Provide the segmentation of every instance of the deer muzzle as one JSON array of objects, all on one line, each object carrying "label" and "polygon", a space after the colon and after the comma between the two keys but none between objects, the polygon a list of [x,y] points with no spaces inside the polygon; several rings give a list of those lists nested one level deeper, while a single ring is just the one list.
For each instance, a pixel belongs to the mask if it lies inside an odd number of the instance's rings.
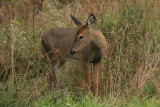
[{"label": "deer muzzle", "polygon": [[70,54],[73,55],[76,53],[78,53],[78,50],[72,49],[71,48]]}]

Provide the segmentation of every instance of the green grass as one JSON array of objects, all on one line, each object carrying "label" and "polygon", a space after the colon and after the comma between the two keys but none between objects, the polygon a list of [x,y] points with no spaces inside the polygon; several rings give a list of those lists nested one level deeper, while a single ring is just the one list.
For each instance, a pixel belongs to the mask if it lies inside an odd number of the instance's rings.
[{"label": "green grass", "polygon": [[[159,68],[159,59],[160,51],[159,47],[160,39],[160,20],[159,16],[160,10],[157,2],[141,0],[132,0],[125,3],[115,1],[115,4],[111,2],[112,6],[104,5],[104,14],[95,13],[97,20],[95,27],[99,28],[103,33],[108,43],[108,59],[103,61],[102,65],[101,88],[101,94],[100,103],[98,103],[98,99],[88,97],[84,83],[83,74],[80,66],[72,63],[67,63],[63,68],[60,74],[60,85],[55,92],[49,92],[47,88],[47,84],[45,72],[51,69],[49,62],[44,57],[42,53],[40,40],[41,34],[51,28],[58,27],[74,27],[73,23],[69,15],[72,14],[81,19],[84,24],[86,19],[92,10],[94,5],[95,12],[98,6],[98,0],[96,4],[90,5],[86,2],[81,3],[79,0],[70,4],[64,5],[59,7],[58,1],[50,1],[45,5],[44,10],[35,16],[34,31],[33,30],[33,21],[31,16],[28,20],[24,20],[17,17],[15,20],[11,20],[11,24],[6,24],[0,31],[0,73],[3,72],[0,81],[0,107],[24,106],[49,107],[67,107],[65,106],[74,107],[120,107],[124,106],[129,107],[160,107],[158,96],[160,96],[159,87],[160,87]],[[12,77],[11,52],[11,45],[15,42],[14,55],[15,69],[14,82]],[[11,40],[13,35],[15,36],[15,41]],[[87,10],[83,7],[87,6]],[[85,16],[81,15],[85,13]],[[10,16],[6,16],[7,19]],[[79,10],[84,10],[80,12]]]},{"label": "green grass", "polygon": [[[87,96],[80,96],[78,97],[72,96],[72,94],[66,92],[64,97],[64,95],[58,97],[55,93],[51,93],[48,95],[46,95],[38,99],[38,101],[32,103],[32,106],[39,107],[71,107],[159,107],[160,105],[159,99],[154,98],[156,97],[150,98],[145,98],[139,99],[135,97],[133,98],[128,99],[127,101],[118,101],[118,104],[117,101],[116,103],[114,98],[110,98],[106,99],[99,98],[100,99],[99,102],[97,97],[91,98]],[[118,99],[120,100],[120,98]]]},{"label": "green grass", "polygon": [[133,100],[129,103],[128,103],[126,107],[159,107],[160,105],[159,99],[154,98],[148,99],[138,99],[136,98]]},{"label": "green grass", "polygon": [[71,96],[73,95],[66,92],[63,92],[64,95],[59,96],[59,98],[57,97],[55,93],[50,94],[42,97],[36,102],[33,103],[33,106],[40,107],[67,107],[65,106],[72,107],[104,107],[104,103],[103,101],[100,103],[98,103],[98,99],[96,97],[92,99],[90,97],[86,96],[83,95],[83,97],[81,96],[77,97],[75,96]]}]

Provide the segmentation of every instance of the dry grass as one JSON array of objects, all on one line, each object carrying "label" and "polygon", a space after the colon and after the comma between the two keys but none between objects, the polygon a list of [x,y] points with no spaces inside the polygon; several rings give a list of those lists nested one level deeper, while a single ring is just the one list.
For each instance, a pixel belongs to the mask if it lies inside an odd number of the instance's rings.
[{"label": "dry grass", "polygon": [[[160,34],[159,30],[160,24],[158,21],[160,20],[160,9],[158,0],[151,1],[139,0],[98,0],[78,0],[67,3],[60,3],[58,0],[54,1],[46,0],[43,5],[44,6],[43,11],[41,11],[33,17],[32,8],[31,10],[27,3],[22,5],[21,2],[18,7],[10,6],[10,3],[4,3],[5,8],[2,7],[0,11],[4,15],[1,15],[3,20],[1,24],[0,39],[0,74],[1,78],[0,89],[1,93],[4,93],[2,97],[9,96],[11,88],[13,97],[11,97],[16,99],[14,105],[23,104],[28,104],[29,102],[38,98],[46,92],[46,76],[45,72],[50,71],[51,67],[48,61],[46,61],[41,51],[40,37],[42,33],[53,27],[75,27],[70,17],[70,13],[77,17],[85,23],[86,19],[90,13],[94,13],[97,18],[97,22],[95,26],[102,30],[102,31],[105,36],[108,43],[108,47],[107,60],[103,60],[101,83],[102,87],[101,88],[102,97],[107,99],[114,98],[113,103],[116,104],[125,101],[132,96],[142,97],[142,98],[154,96],[160,96],[159,61],[159,42],[160,40],[158,36]],[[80,96],[80,94],[85,94],[85,86],[80,64],[67,63],[62,69],[60,79],[60,87],[56,90],[68,91],[72,93],[76,96]],[[6,102],[2,98],[2,102]]]}]

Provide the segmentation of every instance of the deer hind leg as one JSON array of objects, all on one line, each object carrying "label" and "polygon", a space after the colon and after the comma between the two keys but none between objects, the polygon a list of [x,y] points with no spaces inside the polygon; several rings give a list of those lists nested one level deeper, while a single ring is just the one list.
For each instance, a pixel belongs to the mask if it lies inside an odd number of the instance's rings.
[{"label": "deer hind leg", "polygon": [[60,67],[60,62],[57,58],[57,60],[52,61],[51,69],[48,73],[47,71],[47,78],[48,86],[50,89],[54,89],[57,85],[58,81],[58,75]]},{"label": "deer hind leg", "polygon": [[[58,83],[59,79],[59,74],[61,69],[60,69],[65,63],[65,61],[61,60],[59,60],[53,69],[52,73],[53,72],[54,73],[53,77],[55,77],[56,83]],[[54,76],[54,75],[55,75],[56,76]]]},{"label": "deer hind leg", "polygon": [[60,56],[59,56],[54,53],[50,52],[46,55],[51,62],[51,69],[48,73],[47,76],[48,86],[50,89],[54,89],[57,85],[58,81],[58,75],[60,68]]},{"label": "deer hind leg", "polygon": [[48,79],[47,77],[48,81],[48,85],[51,89],[55,89],[53,88],[57,87],[59,80],[59,75],[60,69],[65,63],[66,62],[62,60],[61,61],[59,57],[57,60],[52,60],[52,69],[48,75]]},{"label": "deer hind leg", "polygon": [[48,47],[48,46],[45,41],[45,40],[42,39],[42,49],[44,54],[48,60],[49,61],[51,62],[51,70],[48,71],[47,74],[48,87],[51,89],[55,89],[53,88],[56,87],[58,76],[59,71],[60,67],[60,59],[61,59],[59,54],[56,52],[60,52],[56,50],[56,48],[51,47],[53,46],[50,47],[49,45],[49,48],[45,48],[47,47]]},{"label": "deer hind leg", "polygon": [[101,62],[100,62],[93,64],[93,71],[92,78],[93,86],[93,90],[92,90],[94,95],[95,95],[99,96],[100,84],[100,80],[101,66]]},{"label": "deer hind leg", "polygon": [[91,83],[90,70],[89,63],[82,63],[83,71],[86,84],[87,88],[87,90],[89,93],[90,95],[91,91]]}]

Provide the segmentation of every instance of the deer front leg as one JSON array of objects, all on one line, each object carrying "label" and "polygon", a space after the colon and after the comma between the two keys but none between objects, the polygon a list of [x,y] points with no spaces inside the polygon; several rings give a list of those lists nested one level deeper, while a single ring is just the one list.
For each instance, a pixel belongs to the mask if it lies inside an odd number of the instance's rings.
[{"label": "deer front leg", "polygon": [[101,66],[101,62],[99,62],[94,64],[93,65],[93,72],[92,76],[93,86],[93,94],[99,96],[100,84],[100,80]]},{"label": "deer front leg", "polygon": [[91,92],[91,81],[90,70],[89,63],[82,63],[82,66],[85,80],[87,88],[87,90],[90,94]]}]

